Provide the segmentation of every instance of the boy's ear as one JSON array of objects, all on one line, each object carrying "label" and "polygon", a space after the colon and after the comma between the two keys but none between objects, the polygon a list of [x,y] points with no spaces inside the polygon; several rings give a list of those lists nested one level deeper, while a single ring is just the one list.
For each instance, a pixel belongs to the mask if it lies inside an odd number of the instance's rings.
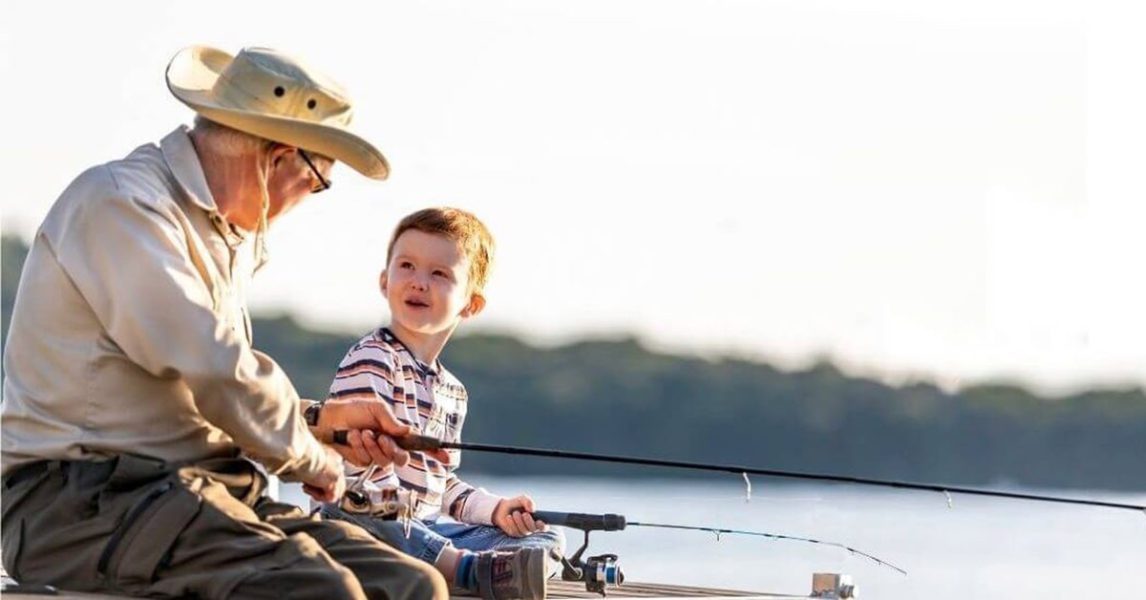
[{"label": "boy's ear", "polygon": [[379,279],[379,288],[383,296],[384,297],[388,298],[388,269],[383,269],[380,274]]},{"label": "boy's ear", "polygon": [[469,304],[461,311],[461,317],[468,318],[475,316],[483,310],[486,303],[486,298],[479,292],[475,292],[471,294],[471,298]]}]

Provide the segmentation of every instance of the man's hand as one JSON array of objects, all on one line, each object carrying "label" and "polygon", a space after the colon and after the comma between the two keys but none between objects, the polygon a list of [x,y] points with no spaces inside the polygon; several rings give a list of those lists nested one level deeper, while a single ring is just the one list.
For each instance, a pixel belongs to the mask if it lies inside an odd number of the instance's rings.
[{"label": "man's hand", "polygon": [[[376,400],[332,400],[326,402],[320,412],[315,434],[321,440],[331,440],[335,430],[348,430],[347,440],[350,445],[332,445],[348,461],[361,467],[374,463],[383,468],[393,463],[403,467],[409,460],[409,454],[397,445],[393,439],[411,434],[413,430],[409,426],[399,423],[386,403]],[[444,449],[425,453],[436,460],[445,463],[450,461]]]},{"label": "man's hand", "polygon": [[505,498],[499,501],[494,511],[492,519],[494,524],[511,537],[523,537],[537,531],[544,531],[548,529],[545,523],[533,519],[531,513],[536,510],[533,500],[527,495],[521,495],[513,498]]},{"label": "man's hand", "polygon": [[343,475],[344,471],[342,457],[329,446],[322,446],[327,455],[325,465],[321,472],[310,478],[302,480],[304,492],[318,502],[334,502],[341,498],[346,489],[345,480]]}]

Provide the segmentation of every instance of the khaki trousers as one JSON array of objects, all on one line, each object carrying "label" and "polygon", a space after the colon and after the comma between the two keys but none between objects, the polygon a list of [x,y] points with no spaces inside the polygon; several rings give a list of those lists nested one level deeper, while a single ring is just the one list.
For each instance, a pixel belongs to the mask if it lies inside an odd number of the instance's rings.
[{"label": "khaki trousers", "polygon": [[222,458],[186,466],[171,466],[150,458],[123,455],[106,462],[40,462],[22,467],[5,477],[1,486],[3,566],[21,583],[54,585],[64,589],[161,597],[244,598],[342,598],[447,599],[446,582],[433,568],[380,543],[359,527],[306,514],[296,506],[274,502],[263,494],[267,481],[251,462],[237,458]]}]

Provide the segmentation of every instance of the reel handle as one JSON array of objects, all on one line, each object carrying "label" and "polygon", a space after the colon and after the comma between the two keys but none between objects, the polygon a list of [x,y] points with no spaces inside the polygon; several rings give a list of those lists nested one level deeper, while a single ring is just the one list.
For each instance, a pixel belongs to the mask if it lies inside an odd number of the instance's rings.
[{"label": "reel handle", "polygon": [[626,520],[623,515],[613,514],[596,514],[574,513],[551,511],[534,511],[532,515],[533,519],[542,521],[548,524],[568,527],[581,530],[586,532],[595,530],[610,531],[624,530],[626,526]]}]

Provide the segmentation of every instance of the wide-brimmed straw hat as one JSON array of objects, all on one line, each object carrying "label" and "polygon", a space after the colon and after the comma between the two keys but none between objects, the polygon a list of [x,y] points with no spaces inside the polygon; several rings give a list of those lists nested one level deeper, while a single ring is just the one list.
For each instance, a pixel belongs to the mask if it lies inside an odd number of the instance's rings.
[{"label": "wide-brimmed straw hat", "polygon": [[253,135],[322,155],[344,163],[366,176],[384,180],[389,174],[389,164],[379,150],[347,129],[352,115],[352,103],[341,86],[288,55],[267,48],[248,48],[241,50],[237,56],[207,46],[192,46],[182,50],[171,60],[166,73],[167,85],[174,96],[207,119]]}]

